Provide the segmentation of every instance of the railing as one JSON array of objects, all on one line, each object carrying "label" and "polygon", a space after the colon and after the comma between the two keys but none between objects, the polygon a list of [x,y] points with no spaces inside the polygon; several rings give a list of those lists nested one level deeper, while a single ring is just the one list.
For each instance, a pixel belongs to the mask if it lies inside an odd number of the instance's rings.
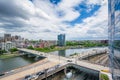
[{"label": "railing", "polygon": [[[50,61],[45,61],[48,59],[44,59],[44,60],[31,64],[18,68],[7,72],[5,72],[5,75],[0,77],[1,78],[6,77],[13,74],[18,73],[25,70],[32,68],[35,66],[36,66],[36,67],[44,64],[49,62]],[[41,64],[38,64],[39,63]]]}]

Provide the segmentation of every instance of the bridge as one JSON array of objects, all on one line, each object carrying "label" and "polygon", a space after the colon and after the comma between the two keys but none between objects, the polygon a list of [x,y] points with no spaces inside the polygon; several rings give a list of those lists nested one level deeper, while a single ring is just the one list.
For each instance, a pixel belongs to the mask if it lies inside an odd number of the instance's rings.
[{"label": "bridge", "polygon": [[[26,75],[34,74],[40,71],[42,71],[46,69],[54,67],[59,64],[63,69],[64,67],[62,66],[66,66],[71,63],[72,65],[76,65],[87,68],[93,70],[98,71],[105,70],[109,70],[109,69],[108,67],[100,66],[102,65],[93,64],[86,62],[78,60],[78,58],[72,58],[72,59],[60,56],[50,54],[42,52],[40,52],[32,50],[26,49],[21,49],[21,48],[17,50],[21,51],[34,54],[46,57],[46,58],[30,65],[25,66],[11,71],[10,73],[6,73],[6,75],[1,77],[0,76],[0,80],[19,80],[23,79]],[[70,60],[73,62],[68,62],[68,60]]]}]

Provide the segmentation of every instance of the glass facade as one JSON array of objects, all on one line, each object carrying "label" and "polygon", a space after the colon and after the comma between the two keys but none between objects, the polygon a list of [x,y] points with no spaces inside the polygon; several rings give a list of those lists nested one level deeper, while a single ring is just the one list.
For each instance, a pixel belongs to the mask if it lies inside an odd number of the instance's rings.
[{"label": "glass facade", "polygon": [[58,36],[58,46],[65,46],[66,45],[65,40],[65,34],[61,34],[59,35]]},{"label": "glass facade", "polygon": [[108,18],[109,22],[109,31],[108,29],[109,33],[109,46],[110,52],[109,56],[110,62],[110,66],[113,79],[114,80],[120,80],[120,0],[108,0],[108,8],[109,14],[108,12],[109,20]]}]

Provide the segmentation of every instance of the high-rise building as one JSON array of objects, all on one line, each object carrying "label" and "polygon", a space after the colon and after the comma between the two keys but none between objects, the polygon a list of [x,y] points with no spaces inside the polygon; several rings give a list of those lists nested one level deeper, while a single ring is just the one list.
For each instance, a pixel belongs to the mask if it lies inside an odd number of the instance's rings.
[{"label": "high-rise building", "polygon": [[59,35],[58,36],[58,46],[65,46],[66,45],[65,40],[65,34],[61,34]]},{"label": "high-rise building", "polygon": [[11,41],[11,34],[4,34],[4,40],[7,41]]},{"label": "high-rise building", "polygon": [[109,53],[110,66],[113,80],[120,80],[120,0],[108,0],[108,9],[109,13],[108,11],[109,21],[109,31],[108,29],[109,33],[109,43],[110,55]]}]

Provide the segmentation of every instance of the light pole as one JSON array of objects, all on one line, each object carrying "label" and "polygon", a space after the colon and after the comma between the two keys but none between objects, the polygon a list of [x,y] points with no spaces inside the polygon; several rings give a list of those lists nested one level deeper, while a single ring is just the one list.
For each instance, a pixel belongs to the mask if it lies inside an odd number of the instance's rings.
[{"label": "light pole", "polygon": [[89,52],[88,54],[88,62],[89,60]]},{"label": "light pole", "polygon": [[59,65],[60,63],[60,53],[59,55]]},{"label": "light pole", "polygon": [[75,60],[75,64],[77,64],[77,58],[78,54],[76,54]]},{"label": "light pole", "polygon": [[78,55],[77,53],[76,60],[76,65],[77,63]]},{"label": "light pole", "polygon": [[49,69],[45,69],[45,80],[47,80],[47,70]]}]

